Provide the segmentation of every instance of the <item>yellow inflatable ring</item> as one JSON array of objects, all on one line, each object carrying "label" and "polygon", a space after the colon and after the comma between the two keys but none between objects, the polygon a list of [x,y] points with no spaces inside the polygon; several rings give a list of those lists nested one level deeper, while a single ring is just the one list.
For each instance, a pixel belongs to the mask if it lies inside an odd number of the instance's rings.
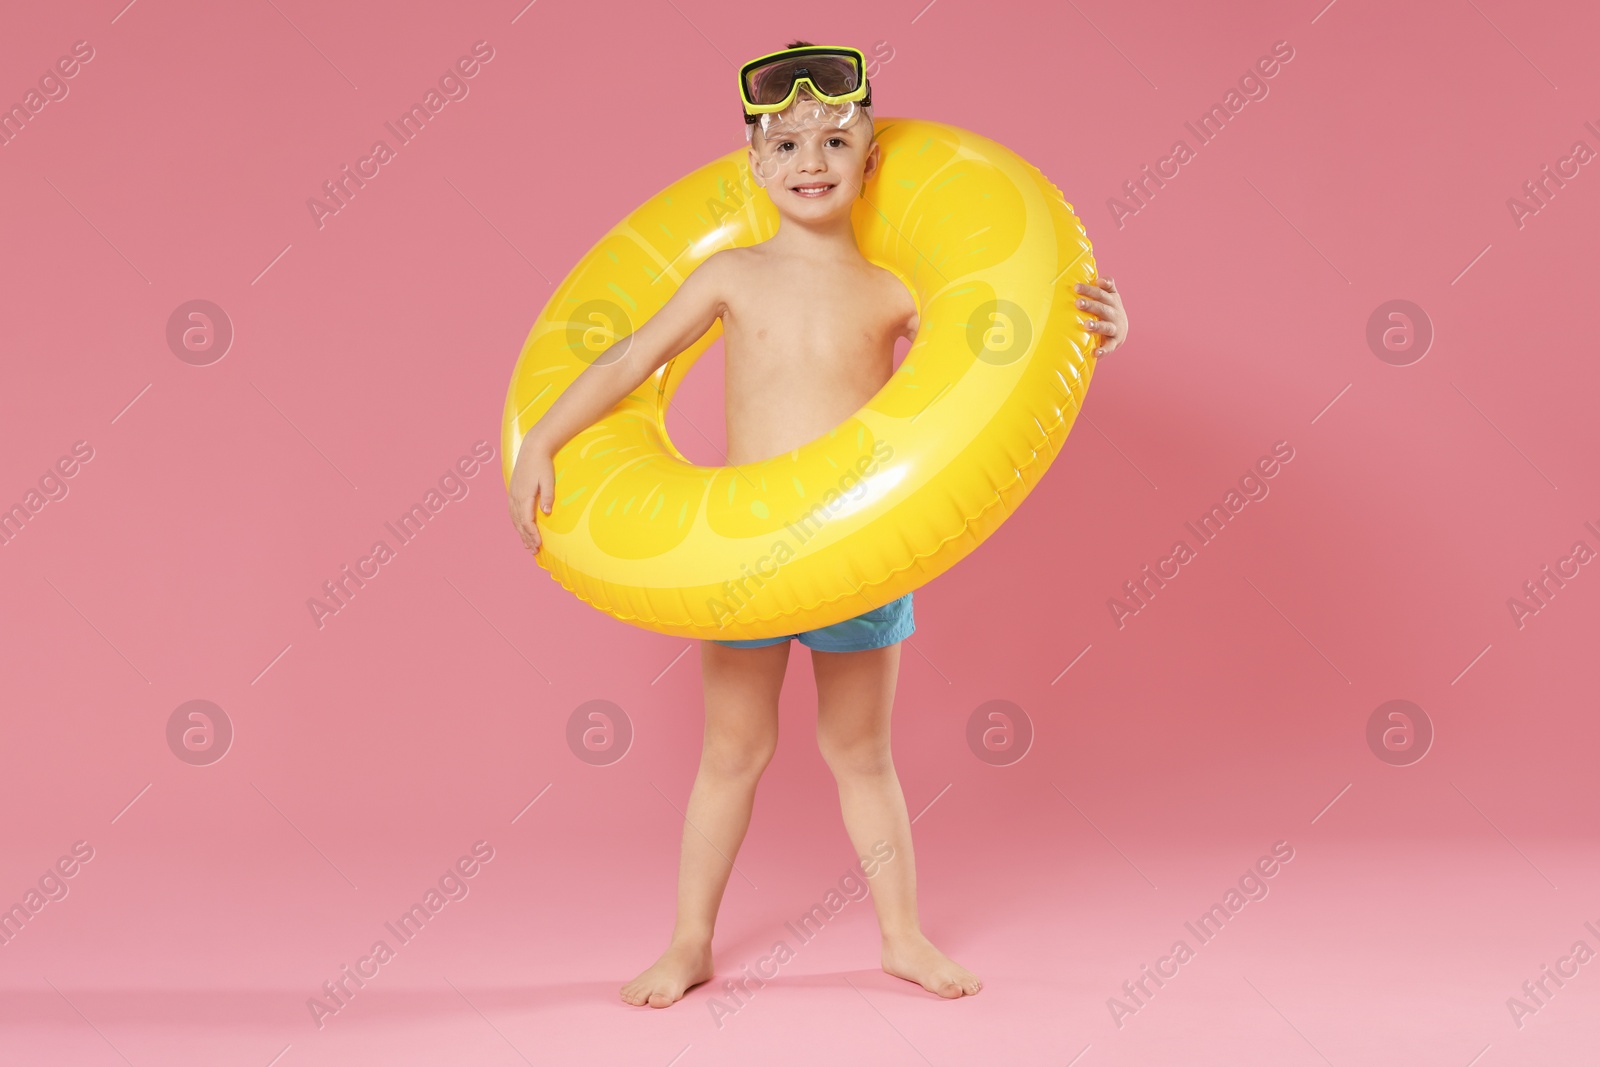
[{"label": "yellow inflatable ring", "polygon": [[[919,332],[891,380],[845,424],[787,454],[736,467],[702,467],[689,462],[668,438],[664,421],[674,390],[721,330],[720,322],[556,454],[553,513],[536,515],[543,539],[537,558],[564,587],[599,610],[652,631],[691,638],[746,639],[786,635],[852,618],[927,583],[972,551],[1018,506],[1050,465],[1074,421],[1090,382],[1096,336],[1085,328],[1074,285],[1096,278],[1092,246],[1071,206],[1037,169],[996,142],[946,124],[887,118],[877,122],[882,164],[854,208],[853,223],[863,256],[898,276],[916,298]],[[502,457],[508,483],[523,435],[604,347],[657,312],[687,273],[718,249],[756,244],[776,232],[778,213],[750,173],[744,148],[690,173],[646,202],[600,239],[556,290],[533,325],[515,368],[504,409]]]}]

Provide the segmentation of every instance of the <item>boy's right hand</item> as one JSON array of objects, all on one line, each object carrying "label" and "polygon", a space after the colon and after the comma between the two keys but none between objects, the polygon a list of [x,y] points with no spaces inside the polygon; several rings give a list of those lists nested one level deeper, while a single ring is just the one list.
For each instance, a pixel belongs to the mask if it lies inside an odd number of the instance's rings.
[{"label": "boy's right hand", "polygon": [[542,541],[535,520],[535,507],[540,508],[547,516],[551,511],[555,478],[551,452],[532,438],[530,433],[518,453],[508,488],[509,502],[512,520],[525,545],[529,550],[537,552]]}]

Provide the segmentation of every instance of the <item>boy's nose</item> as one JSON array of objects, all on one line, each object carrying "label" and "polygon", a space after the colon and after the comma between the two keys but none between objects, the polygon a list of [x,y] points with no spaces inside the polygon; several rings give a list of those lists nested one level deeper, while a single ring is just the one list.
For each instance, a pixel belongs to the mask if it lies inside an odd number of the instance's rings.
[{"label": "boy's nose", "polygon": [[801,170],[809,173],[825,169],[825,155],[816,140],[812,138],[800,146],[798,164]]}]

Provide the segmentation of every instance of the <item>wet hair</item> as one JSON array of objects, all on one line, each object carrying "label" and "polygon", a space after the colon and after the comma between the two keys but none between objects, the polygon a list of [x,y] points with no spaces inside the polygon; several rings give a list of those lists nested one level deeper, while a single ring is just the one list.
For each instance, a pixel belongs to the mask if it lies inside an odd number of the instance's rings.
[{"label": "wet hair", "polygon": [[[868,147],[875,141],[875,124],[871,107],[862,107],[861,110],[866,121],[868,129]],[[748,135],[746,139],[752,143],[764,134],[760,123],[747,124]],[[806,47],[817,47],[814,42],[803,40],[794,40],[783,46],[785,50]],[[803,99],[816,100],[803,86],[796,97],[796,103]],[[870,81],[863,70],[863,78],[870,86]]]}]

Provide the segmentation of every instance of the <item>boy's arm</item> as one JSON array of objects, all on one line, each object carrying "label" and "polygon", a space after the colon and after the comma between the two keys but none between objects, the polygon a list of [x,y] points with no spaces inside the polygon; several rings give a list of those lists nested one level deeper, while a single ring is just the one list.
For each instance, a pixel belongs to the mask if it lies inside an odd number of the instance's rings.
[{"label": "boy's arm", "polygon": [[620,400],[634,390],[665,363],[686,349],[707,331],[724,310],[728,263],[725,251],[714,254],[689,275],[661,309],[630,335],[618,338],[581,373],[525,435],[523,447],[534,446],[551,457],[574,436],[598,420]]},{"label": "boy's arm", "polygon": [[729,249],[714,254],[690,274],[657,314],[630,335],[618,339],[584,369],[538,421],[526,432],[515,461],[508,491],[511,517],[526,547],[536,552],[542,542],[534,517],[535,509],[551,514],[554,490],[553,455],[573,437],[595,422],[669,360],[693,344],[725,310],[730,274]]}]

